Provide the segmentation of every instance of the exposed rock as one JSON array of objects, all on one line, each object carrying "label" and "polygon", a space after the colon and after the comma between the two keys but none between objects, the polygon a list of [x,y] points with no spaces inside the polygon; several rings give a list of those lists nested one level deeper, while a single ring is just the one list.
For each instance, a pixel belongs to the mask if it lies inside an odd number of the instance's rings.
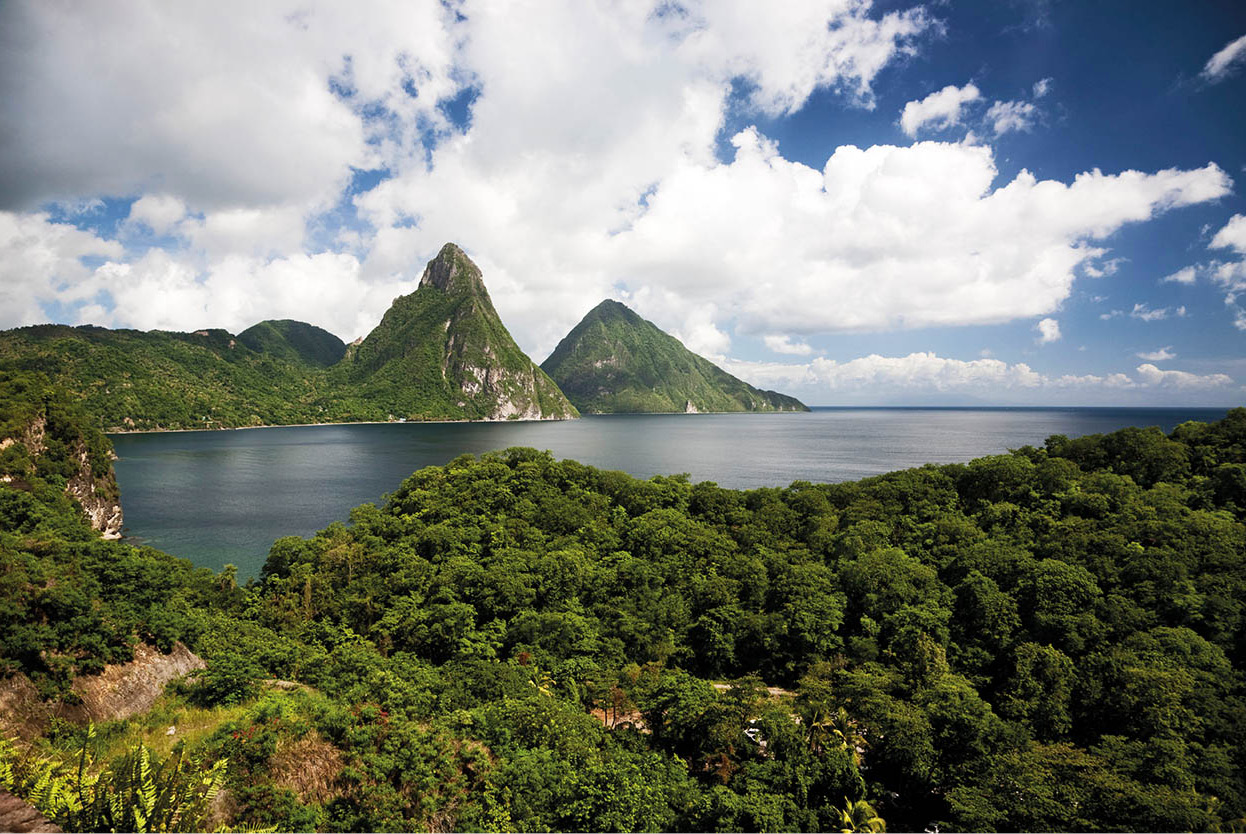
[{"label": "exposed rock", "polygon": [[66,492],[80,504],[91,526],[102,533],[105,539],[120,539],[123,520],[122,508],[117,497],[119,493],[112,472],[100,484],[93,473],[88,451],[83,443],[75,448],[75,456],[79,464],[78,470],[66,485]]},{"label": "exposed rock", "polygon": [[17,674],[0,680],[0,734],[29,741],[39,736],[48,725],[51,717],[50,709],[40,698],[38,692],[33,684],[25,675]]},{"label": "exposed rock", "polygon": [[[72,445],[71,454],[76,465],[75,472],[66,485],[66,493],[80,504],[91,526],[109,539],[119,539],[122,525],[122,510],[118,499],[119,493],[111,468],[105,477],[97,477],[93,469],[87,444],[80,435]],[[37,458],[46,452],[47,419],[40,413],[18,435],[0,440],[0,450],[6,449],[18,443],[24,445],[31,460]],[[0,482],[14,484],[21,479],[7,474],[0,477]]]},{"label": "exposed rock", "polygon": [[123,719],[148,710],[162,694],[168,683],[195,670],[206,668],[205,662],[179,641],[167,655],[146,644],[136,645],[133,660],[124,664],[108,665],[100,675],[78,676],[70,687],[82,702],[74,705],[47,703],[41,700],[35,687],[25,675],[18,674],[0,681],[0,733],[31,740],[45,732],[54,716],[77,723]]},{"label": "exposed rock", "polygon": [[61,706],[59,713],[62,718],[79,723],[91,721],[119,720],[148,710],[161,695],[168,683],[193,671],[206,668],[205,662],[183,644],[177,641],[168,655],[146,644],[135,646],[133,661],[123,664],[106,666],[102,674],[90,676],[80,676],[73,681],[72,689],[81,698],[82,704]]},{"label": "exposed rock", "polygon": [[60,828],[48,820],[33,806],[0,787],[0,831],[21,834],[25,832],[62,832]]}]

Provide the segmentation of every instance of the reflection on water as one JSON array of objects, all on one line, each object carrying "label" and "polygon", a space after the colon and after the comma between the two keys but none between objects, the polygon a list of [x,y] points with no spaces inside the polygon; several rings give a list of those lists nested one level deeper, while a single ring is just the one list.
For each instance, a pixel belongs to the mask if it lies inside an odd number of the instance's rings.
[{"label": "reflection on water", "polygon": [[1025,445],[1040,445],[1049,434],[1077,435],[1115,430],[1126,425],[1159,425],[1167,431],[1185,419],[1217,420],[1225,409],[1130,409],[827,408],[804,414],[666,415],[610,415],[556,423],[479,423],[354,425],[113,436],[127,535],[215,570],[234,562],[243,578],[257,575],[273,539],[285,535],[308,535],[336,520],[346,520],[351,507],[370,501],[377,502],[417,468],[445,463],[459,455],[517,446],[531,446],[602,468],[619,469],[640,477],[681,472],[729,487],[785,486],[795,480],[826,482],[849,480],[931,462],[956,462]]}]

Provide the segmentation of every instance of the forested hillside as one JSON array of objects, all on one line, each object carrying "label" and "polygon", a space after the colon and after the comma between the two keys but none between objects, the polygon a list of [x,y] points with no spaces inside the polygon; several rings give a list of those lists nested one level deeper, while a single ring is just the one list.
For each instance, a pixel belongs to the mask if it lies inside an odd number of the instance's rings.
[{"label": "forested hillside", "polygon": [[605,300],[587,313],[542,364],[542,368],[559,385],[576,407],[588,413],[634,413],[783,411],[807,411],[808,407],[793,397],[753,387],[691,351],[680,342],[618,301]]},{"label": "forested hillside", "polygon": [[[244,588],[154,552],[92,538],[59,503],[1,484],[3,610],[5,668],[36,677],[53,696],[59,681],[123,652],[127,639],[184,640],[208,661],[208,671],[167,696],[150,716],[106,726],[87,744],[101,764],[138,744],[158,745],[170,724],[204,768],[224,760],[229,800],[217,821],[288,829],[717,830],[896,830],[1230,830],[1246,816],[1246,692],[1246,408],[1214,425],[1184,423],[1171,436],[1143,428],[1046,444],[961,465],[930,466],[851,483],[737,491],[672,476],[642,481],[520,448],[416,472],[379,508],[367,504],[312,538],[277,541],[260,579]],[[18,792],[35,756],[71,771],[84,734],[62,726],[17,762]],[[15,644],[13,623],[41,623]],[[78,626],[57,626],[75,610]]]}]

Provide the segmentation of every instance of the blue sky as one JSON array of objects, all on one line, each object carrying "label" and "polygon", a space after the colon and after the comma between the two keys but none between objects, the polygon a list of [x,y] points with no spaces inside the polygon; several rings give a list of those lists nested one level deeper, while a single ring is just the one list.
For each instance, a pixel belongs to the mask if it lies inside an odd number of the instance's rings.
[{"label": "blue sky", "polygon": [[0,159],[0,327],[52,321],[150,329],[243,328],[263,318],[302,318],[350,339],[366,334],[396,295],[413,291],[424,263],[448,239],[463,245],[482,267],[495,303],[518,341],[538,362],[601,297],[616,297],[741,377],[815,403],[1241,404],[1246,395],[1246,218],[1246,58],[1246,6],[1240,3],[796,1],[769,9],[745,2],[603,4],[567,1],[519,10],[478,3],[415,3],[358,15],[331,4],[149,8],[124,1],[106,10],[13,1],[0,7]]}]

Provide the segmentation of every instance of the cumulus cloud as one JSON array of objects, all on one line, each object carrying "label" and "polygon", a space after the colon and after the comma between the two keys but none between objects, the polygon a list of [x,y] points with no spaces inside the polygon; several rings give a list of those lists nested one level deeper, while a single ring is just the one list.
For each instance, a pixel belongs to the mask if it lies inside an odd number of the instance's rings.
[{"label": "cumulus cloud", "polygon": [[1238,294],[1246,290],[1246,215],[1235,214],[1215,235],[1210,244],[1211,248],[1228,249],[1243,257],[1239,260],[1222,263],[1215,262],[1209,267],[1212,280],[1226,290],[1225,303],[1234,314],[1234,326],[1240,330],[1246,330],[1246,310],[1238,302]]},{"label": "cumulus cloud", "polygon": [[1048,344],[1060,340],[1062,335],[1060,329],[1059,324],[1055,319],[1049,318],[1044,318],[1038,322],[1035,328],[1039,332],[1038,344]]},{"label": "cumulus cloud", "polygon": [[1189,266],[1181,269],[1161,279],[1161,283],[1176,283],[1186,285],[1191,285],[1195,283],[1197,279],[1197,267]]},{"label": "cumulus cloud", "polygon": [[1153,351],[1145,352],[1139,352],[1136,354],[1138,358],[1146,360],[1150,362],[1165,361],[1176,358],[1176,354],[1172,352],[1171,346],[1166,346]]},{"label": "cumulus cloud", "polygon": [[1137,303],[1129,313],[1130,317],[1146,322],[1160,321],[1169,318],[1170,315],[1175,315],[1182,318],[1186,313],[1186,309],[1184,306],[1178,307],[1175,311],[1171,308],[1167,307],[1161,308],[1152,308],[1148,305],[1144,303]]},{"label": "cumulus cloud", "polygon": [[793,355],[810,355],[813,351],[813,347],[802,341],[793,341],[790,336],[783,334],[781,335],[767,335],[763,337],[764,343],[768,349],[775,353]]},{"label": "cumulus cloud", "polygon": [[1051,90],[1053,82],[1053,78],[1047,77],[1034,83],[1032,90],[1032,96],[1036,99],[1045,97]]},{"label": "cumulus cloud", "polygon": [[348,102],[333,93],[328,81],[349,66],[363,96],[382,92],[365,84],[373,73],[398,72],[398,55],[410,55],[411,69],[433,85],[448,72],[443,12],[433,3],[394,4],[378,14],[361,15],[327,4],[301,11],[292,3],[255,6],[236,0],[206,5],[156,4],[125,0],[108,6],[23,2],[5,3],[0,12],[0,102],[7,129],[0,137],[0,151],[9,162],[0,171],[0,200],[10,208],[81,195],[122,195],[149,190],[177,196],[196,208],[283,203],[321,203],[334,197],[350,174],[350,166],[367,167],[376,160],[364,126]]},{"label": "cumulus cloud", "polygon": [[132,223],[144,226],[157,235],[167,235],[186,215],[186,205],[180,198],[166,194],[146,194],[132,204],[127,220]]},{"label": "cumulus cloud", "polygon": [[1202,375],[1176,370],[1162,370],[1151,364],[1142,364],[1136,368],[1137,377],[1141,384],[1156,388],[1166,388],[1182,390],[1202,390],[1222,388],[1234,385],[1233,378],[1221,373]]},{"label": "cumulus cloud", "polygon": [[26,214],[0,211],[0,328],[44,323],[50,318],[43,304],[56,299],[61,305],[78,306],[92,299],[95,293],[81,286],[91,273],[81,260],[86,257],[109,258],[121,257],[123,250],[119,243],[102,239],[91,233],[82,231],[70,224],[52,222],[46,213]]},{"label": "cumulus cloud", "polygon": [[1083,274],[1088,277],[1097,278],[1108,276],[1115,274],[1119,271],[1120,266],[1129,260],[1122,257],[1117,257],[1104,260],[1096,264],[1090,261],[1084,263],[1082,269]]},{"label": "cumulus cloud", "polygon": [[1201,77],[1210,83],[1218,83],[1234,73],[1246,57],[1246,34],[1230,42],[1212,56],[1205,65],[1201,73]]},{"label": "cumulus cloud", "polygon": [[1236,214],[1214,236],[1210,245],[1214,248],[1229,248],[1242,255],[1246,255],[1246,215]]},{"label": "cumulus cloud", "polygon": [[1011,363],[991,358],[964,360],[943,357],[931,352],[917,352],[902,356],[869,355],[842,362],[820,357],[803,364],[726,361],[725,366],[730,372],[760,387],[810,391],[809,396],[900,393],[904,394],[929,393],[1033,399],[1056,395],[1111,396],[1130,390],[1142,392],[1160,390],[1219,392],[1235,387],[1235,380],[1224,374],[1201,375],[1187,372],[1161,370],[1150,364],[1138,365],[1132,377],[1126,373],[1053,375],[1037,372],[1025,363]]},{"label": "cumulus cloud", "polygon": [[1011,131],[1029,131],[1033,126],[1038,116],[1038,107],[1032,103],[1024,101],[997,101],[991,105],[986,114],[986,119],[996,137]]},{"label": "cumulus cloud", "polygon": [[[273,309],[284,311],[282,316],[307,321],[349,338],[365,334],[379,321],[370,311],[387,306],[396,296],[413,290],[409,284],[398,282],[367,284],[359,280],[360,264],[352,255],[339,253],[295,254],[271,259],[234,255],[213,263],[204,274],[160,249],[151,249],[142,257],[126,263],[106,262],[78,284],[84,293],[94,298],[106,293],[115,303],[115,310],[82,310],[80,316],[91,314],[91,321],[111,326],[131,326],[143,329],[186,330],[188,321],[237,331],[273,315]],[[151,304],[153,298],[163,299],[161,304]]]},{"label": "cumulus cloud", "polygon": [[1024,171],[1000,188],[990,188],[997,173],[988,147],[953,143],[920,142],[911,146],[839,147],[820,172],[783,158],[765,138],[751,129],[734,137],[737,154],[732,164],[682,167],[663,182],[631,229],[609,240],[626,274],[667,288],[691,305],[713,300],[747,331],[805,333],[993,323],[1048,314],[1068,297],[1078,265],[1103,251],[1089,244],[1124,226],[1168,209],[1226,193],[1230,179],[1215,165],[1189,171],[1085,173],[1069,184],[1040,180]]},{"label": "cumulus cloud", "polygon": [[927,126],[940,129],[951,127],[960,123],[962,112],[966,105],[980,99],[980,91],[972,82],[962,87],[950,85],[927,96],[923,99],[908,102],[903,109],[900,120],[901,129],[912,138],[919,130]]}]

